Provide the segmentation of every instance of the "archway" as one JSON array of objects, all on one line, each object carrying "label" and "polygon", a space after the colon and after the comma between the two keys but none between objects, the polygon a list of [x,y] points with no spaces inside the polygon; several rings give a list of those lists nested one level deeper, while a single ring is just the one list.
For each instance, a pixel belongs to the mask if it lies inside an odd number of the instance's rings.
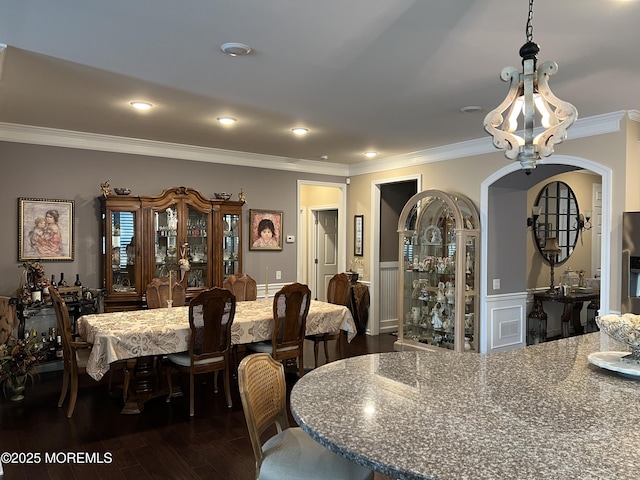
[{"label": "archway", "polygon": [[[489,277],[489,266],[495,266],[500,260],[494,257],[490,258],[489,242],[491,241],[489,229],[489,203],[490,187],[507,175],[520,170],[520,164],[512,162],[488,177],[481,183],[480,213],[481,225],[481,254],[480,275],[481,333],[480,352],[485,353],[493,350],[490,341],[493,327],[487,305],[491,302],[495,305],[497,294],[489,295],[489,284],[493,281]],[[612,180],[612,173],[611,169],[589,160],[579,157],[555,155],[539,162],[539,166],[550,165],[566,165],[590,171],[601,176],[602,182],[602,239],[600,256],[601,272],[609,272],[611,259],[609,254],[610,250],[611,214]],[[600,311],[608,312],[610,307],[610,276],[605,274],[601,278]],[[522,298],[526,298],[526,291],[509,293],[516,298],[515,303],[517,308],[513,308],[513,312],[519,312],[521,324],[526,325],[526,313],[525,304]]]}]

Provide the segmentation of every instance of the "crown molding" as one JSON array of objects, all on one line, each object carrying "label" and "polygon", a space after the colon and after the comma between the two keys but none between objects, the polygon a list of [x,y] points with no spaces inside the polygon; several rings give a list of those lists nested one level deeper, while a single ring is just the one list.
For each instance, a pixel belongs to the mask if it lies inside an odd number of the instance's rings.
[{"label": "crown molding", "polygon": [[[496,152],[490,138],[486,137],[418,151],[387,158],[348,165],[258,154],[157,141],[73,131],[0,122],[0,141],[21,143],[139,155],[174,158],[178,159],[285,171],[332,175],[345,177],[365,174],[369,174]],[[631,120],[640,121],[640,112],[636,110],[616,112],[580,119],[570,128],[570,140],[621,131],[620,121],[627,115]]]},{"label": "crown molding", "polygon": [[[497,152],[489,136],[482,138],[428,149],[398,156],[350,165],[349,173],[351,176],[374,173],[460,158]],[[618,111],[610,113],[580,119],[571,127],[569,140],[616,132],[621,130],[621,121],[628,111]],[[633,112],[638,113],[635,109],[628,112],[630,119]],[[543,129],[536,129],[537,133]]]},{"label": "crown molding", "polygon": [[0,141],[109,152],[126,154],[152,156],[213,163],[296,172],[310,172],[329,175],[348,176],[348,165],[314,161],[211,148],[205,147],[99,134],[7,123],[0,122]]}]

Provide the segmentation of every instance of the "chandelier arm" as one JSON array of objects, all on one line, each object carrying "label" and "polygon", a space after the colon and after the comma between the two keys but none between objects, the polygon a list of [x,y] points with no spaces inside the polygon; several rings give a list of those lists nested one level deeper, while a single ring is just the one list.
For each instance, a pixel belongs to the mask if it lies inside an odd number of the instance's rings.
[{"label": "chandelier arm", "polygon": [[546,157],[551,155],[554,150],[554,145],[561,143],[567,138],[567,129],[577,120],[578,114],[576,107],[570,103],[562,100],[555,96],[548,85],[548,81],[549,77],[557,72],[558,68],[557,64],[552,61],[546,61],[539,66],[538,73],[538,93],[547,103],[554,107],[551,111],[552,126],[548,128],[537,137],[538,151],[540,157]]},{"label": "chandelier arm", "polygon": [[510,107],[512,107],[519,95],[521,87],[520,80],[520,75],[517,69],[513,67],[505,67],[502,71],[500,76],[503,81],[510,82],[509,90],[505,98],[501,104],[487,114],[484,120],[484,130],[493,137],[493,144],[497,148],[505,151],[505,156],[512,160],[518,157],[519,147],[523,139],[509,131],[503,113]]}]

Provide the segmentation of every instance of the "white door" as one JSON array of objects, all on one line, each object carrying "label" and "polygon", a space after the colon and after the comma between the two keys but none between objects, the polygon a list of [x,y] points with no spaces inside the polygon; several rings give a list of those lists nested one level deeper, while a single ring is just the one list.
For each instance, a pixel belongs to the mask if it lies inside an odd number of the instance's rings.
[{"label": "white door", "polygon": [[326,295],[328,283],[332,276],[338,273],[338,211],[334,209],[330,210],[320,210],[314,212],[316,220],[316,254],[315,259],[317,292],[315,292],[315,298],[321,301],[326,301]]}]

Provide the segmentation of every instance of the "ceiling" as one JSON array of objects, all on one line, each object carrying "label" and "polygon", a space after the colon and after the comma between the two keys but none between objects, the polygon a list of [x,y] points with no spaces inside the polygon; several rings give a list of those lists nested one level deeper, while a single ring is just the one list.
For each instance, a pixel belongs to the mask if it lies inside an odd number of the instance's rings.
[{"label": "ceiling", "polygon": [[[144,139],[281,157],[347,164],[366,162],[363,151],[379,151],[378,162],[395,156],[479,138],[490,140],[482,128],[483,117],[504,99],[508,86],[498,78],[503,66],[520,66],[519,48],[524,44],[528,4],[527,0],[258,0],[158,2],[154,0],[117,0],[97,2],[70,0],[0,0],[0,43],[5,43],[0,75],[0,122]],[[540,45],[539,61],[556,60],[560,69],[550,82],[554,94],[577,107],[580,118],[639,107],[640,1],[606,0],[538,0],[533,11],[534,41]],[[228,57],[219,48],[224,42],[241,42],[254,48],[249,56]],[[129,107],[132,99],[152,102],[155,108],[142,113]],[[224,127],[215,120],[222,115],[239,119],[233,127]],[[295,137],[289,129],[303,125],[311,130],[305,137]],[[480,113],[461,113],[460,108],[471,104],[484,107]]]}]

